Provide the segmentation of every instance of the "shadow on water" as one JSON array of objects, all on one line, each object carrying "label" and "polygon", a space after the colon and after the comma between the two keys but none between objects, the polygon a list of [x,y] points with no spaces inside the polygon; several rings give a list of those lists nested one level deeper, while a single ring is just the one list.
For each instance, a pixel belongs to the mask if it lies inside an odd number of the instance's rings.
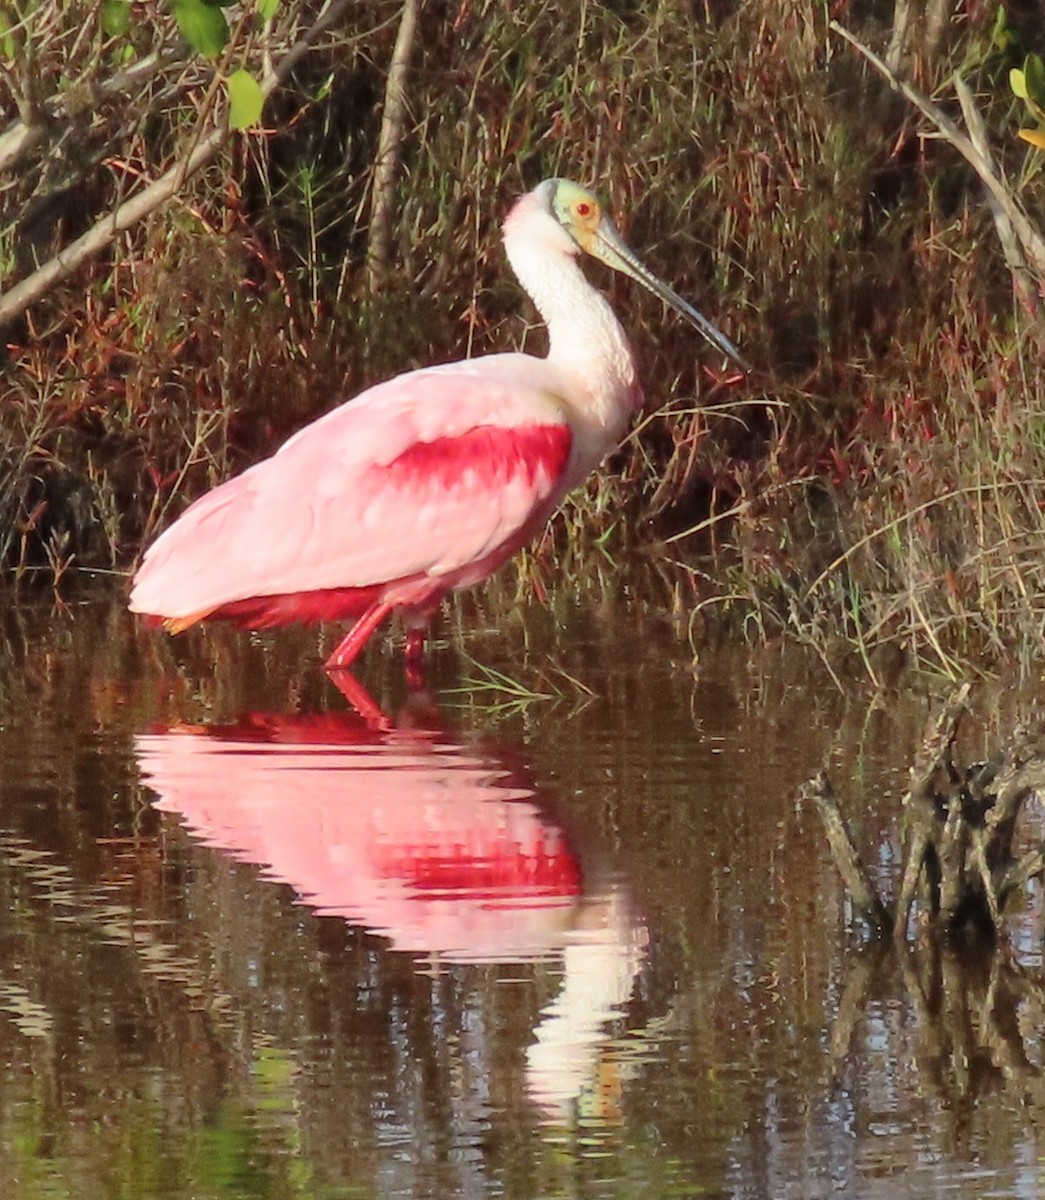
[{"label": "shadow on water", "polygon": [[[931,699],[915,681],[877,700],[833,688],[816,665],[788,648],[705,647],[695,674],[675,629],[629,602],[573,603],[488,632],[480,620],[434,655],[430,698],[404,696],[399,660],[375,647],[361,671],[385,710],[353,711],[322,672],[315,634],[255,639],[218,630],[172,642],[136,630],[118,603],[96,600],[67,611],[9,606],[0,617],[0,1181],[9,1196],[301,1197],[1038,1196],[1045,986],[1036,910],[987,958],[920,945],[885,954],[853,925],[815,814],[796,800],[801,784],[827,760],[860,809],[849,814],[882,882],[894,874],[898,803]],[[506,704],[472,659],[523,684]]]}]

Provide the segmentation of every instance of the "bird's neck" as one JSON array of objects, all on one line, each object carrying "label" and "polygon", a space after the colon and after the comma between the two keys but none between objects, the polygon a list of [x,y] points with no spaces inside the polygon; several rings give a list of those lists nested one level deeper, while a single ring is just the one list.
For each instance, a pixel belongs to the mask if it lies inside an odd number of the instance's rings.
[{"label": "bird's neck", "polygon": [[627,338],[606,299],[588,282],[575,259],[567,254],[534,251],[520,239],[518,243],[506,235],[505,244],[511,266],[547,325],[549,336],[548,360],[577,378],[579,392],[588,398],[587,411],[580,415],[600,427],[614,444],[620,437],[641,400],[632,351]]}]

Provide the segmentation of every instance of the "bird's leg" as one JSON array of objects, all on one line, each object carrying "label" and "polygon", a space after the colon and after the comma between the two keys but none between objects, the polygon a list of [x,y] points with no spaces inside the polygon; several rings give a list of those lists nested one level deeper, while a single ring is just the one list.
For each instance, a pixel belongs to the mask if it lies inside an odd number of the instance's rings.
[{"label": "bird's leg", "polygon": [[365,688],[347,668],[336,668],[329,671],[330,680],[352,707],[363,719],[368,727],[379,733],[387,733],[394,728],[393,722],[370,695]]},{"label": "bird's leg", "polygon": [[419,692],[425,688],[424,657],[426,626],[408,628],[406,637],[405,652],[405,670],[408,687],[411,692]]},{"label": "bird's leg", "polygon": [[408,686],[411,692],[423,691],[425,687],[424,661],[425,655],[425,642],[430,622],[442,599],[442,593],[437,593],[420,604],[405,610],[403,614],[406,629],[405,660],[405,670]]},{"label": "bird's leg", "polygon": [[367,609],[327,660],[325,666],[328,671],[346,668],[353,662],[378,626],[392,611],[392,605],[383,601],[378,601]]},{"label": "bird's leg", "polygon": [[426,629],[422,627],[414,627],[407,630],[405,648],[405,657],[408,664],[415,666],[419,666],[424,656]]}]

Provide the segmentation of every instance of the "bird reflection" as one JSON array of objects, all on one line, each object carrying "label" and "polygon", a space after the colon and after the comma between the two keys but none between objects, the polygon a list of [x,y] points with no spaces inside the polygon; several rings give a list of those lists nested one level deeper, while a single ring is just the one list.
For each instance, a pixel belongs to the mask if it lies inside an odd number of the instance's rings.
[{"label": "bird reflection", "polygon": [[578,1098],[604,1091],[609,1022],[621,1017],[645,958],[646,930],[618,881],[607,882],[599,860],[566,834],[520,769],[488,747],[467,746],[443,728],[434,709],[413,697],[410,710],[394,723],[361,691],[351,698],[356,711],[301,714],[250,713],[228,726],[177,726],[138,736],[135,746],[143,779],[156,794],[155,807],[178,816],[195,839],[240,861],[261,865],[266,878],[288,884],[315,913],[340,918],[388,938],[392,949],[412,954],[429,971],[443,963],[556,962],[563,968],[563,986],[543,1012],[527,1056],[527,1089],[546,1120],[564,1120]]}]

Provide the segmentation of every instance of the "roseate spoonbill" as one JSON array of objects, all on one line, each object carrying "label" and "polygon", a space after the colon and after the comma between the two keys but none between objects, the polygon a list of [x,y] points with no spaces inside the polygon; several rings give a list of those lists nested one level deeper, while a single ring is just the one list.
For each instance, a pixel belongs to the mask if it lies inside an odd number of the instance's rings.
[{"label": "roseate spoonbill", "polygon": [[517,200],[503,226],[508,261],[549,327],[548,357],[506,353],[412,371],[375,386],[300,430],[273,455],[197,500],[148,550],[134,579],[129,608],[160,620],[173,633],[206,619],[226,619],[253,629],[298,622],[355,618],[355,624],[327,661],[328,670],[349,666],[382,621],[395,609],[406,618],[408,665],[418,666],[427,622],[446,594],[482,581],[538,533],[566,494],[583,481],[617,443],[643,400],[629,343],[607,300],[589,284],[575,261],[581,250],[636,280],[696,327],[716,348],[745,367],[737,348],[703,316],[648,270],[625,244],[593,193],[568,180],[552,178]]}]

